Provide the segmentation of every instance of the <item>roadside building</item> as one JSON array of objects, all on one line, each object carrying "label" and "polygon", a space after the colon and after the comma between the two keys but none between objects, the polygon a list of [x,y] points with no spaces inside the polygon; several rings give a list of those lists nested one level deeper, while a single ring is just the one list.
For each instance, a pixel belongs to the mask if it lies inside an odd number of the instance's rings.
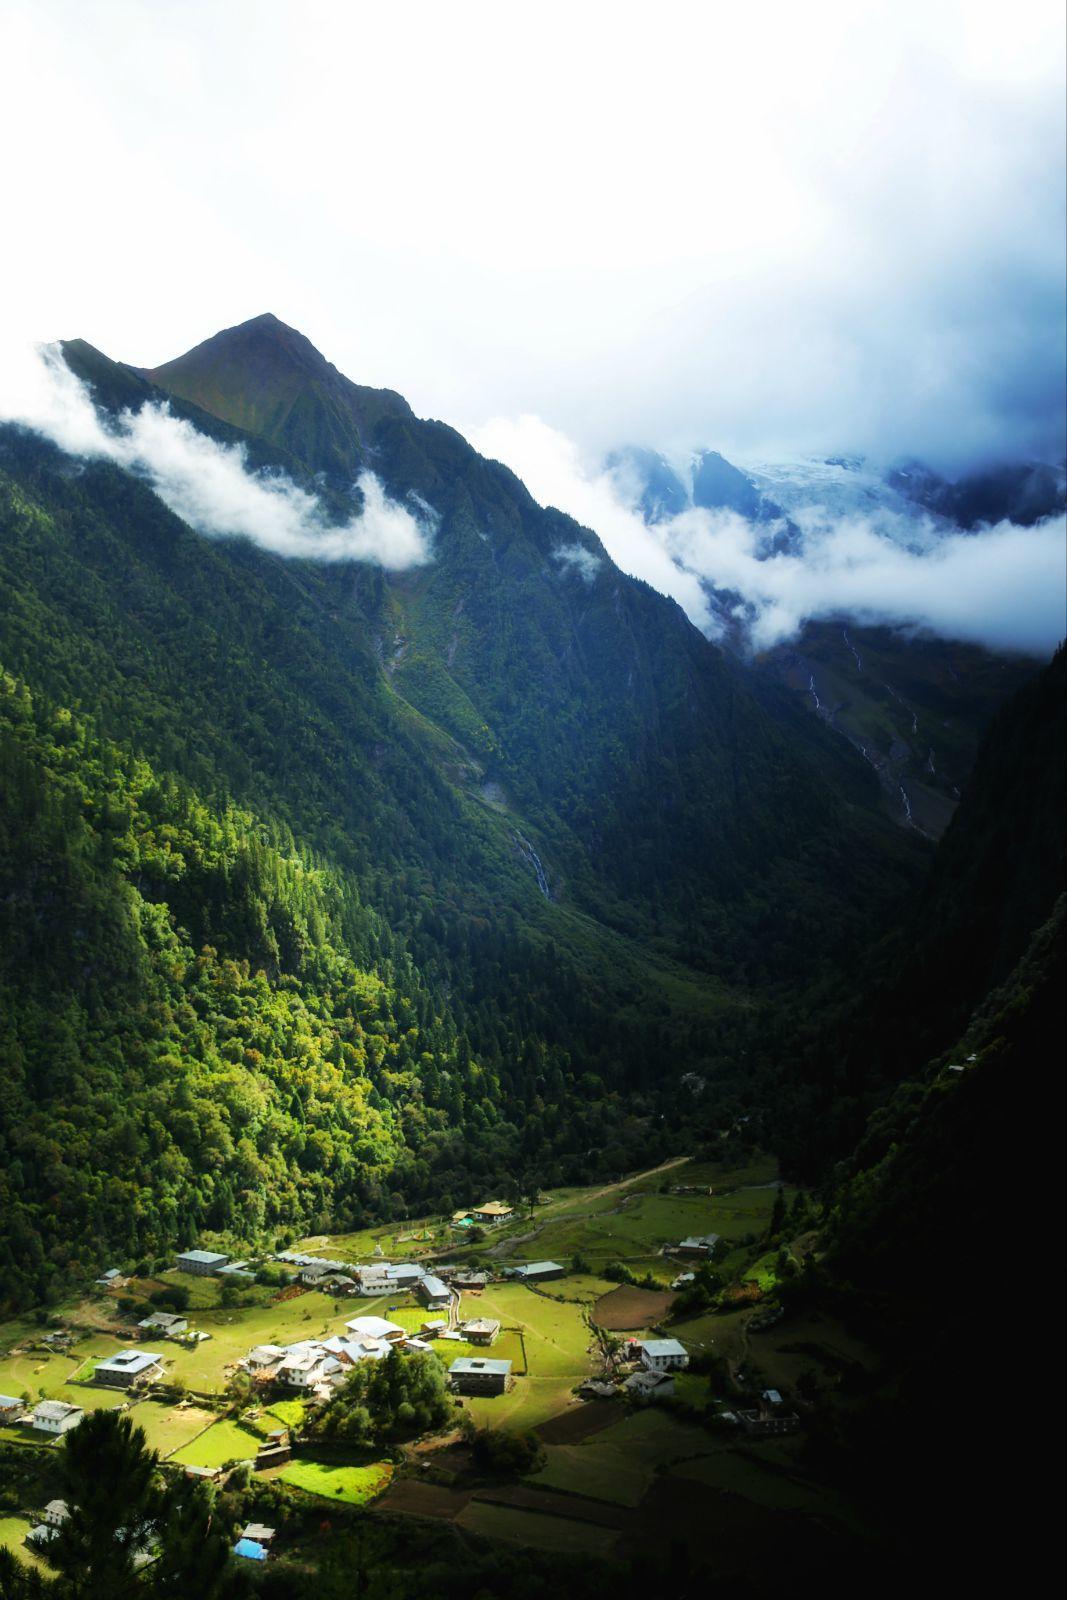
[{"label": "roadside building", "polygon": [[193,1249],[178,1254],[176,1264],[179,1271],[195,1275],[207,1276],[216,1274],[230,1259],[227,1254],[197,1249]]},{"label": "roadside building", "polygon": [[664,1372],[686,1368],[689,1363],[689,1356],[683,1345],[676,1339],[656,1339],[636,1342],[642,1364],[646,1370],[654,1372]]},{"label": "roadside building", "polygon": [[148,1332],[157,1331],[167,1337],[174,1337],[188,1330],[188,1320],[179,1314],[162,1311],[157,1311],[142,1319],[138,1324],[139,1328]]},{"label": "roadside building", "polygon": [[522,1282],[545,1281],[563,1277],[567,1269],[562,1265],[553,1261],[537,1261],[513,1269],[512,1276]]},{"label": "roadside building", "polygon": [[46,1401],[39,1403],[33,1410],[30,1420],[33,1428],[46,1433],[59,1435],[67,1432],[82,1421],[85,1414],[82,1408],[62,1401]]},{"label": "roadside building", "polygon": [[449,1377],[454,1387],[461,1393],[473,1395],[496,1395],[506,1392],[511,1373],[511,1360],[464,1357],[453,1361],[449,1369]]},{"label": "roadside building", "polygon": [[477,1318],[465,1321],[461,1325],[461,1330],[468,1342],[481,1346],[489,1346],[495,1341],[500,1331],[500,1322],[491,1318]]},{"label": "roadside building", "polygon": [[95,1382],[113,1387],[128,1388],[138,1383],[154,1380],[163,1376],[162,1356],[157,1353],[138,1349],[121,1350],[98,1364],[95,1370]]},{"label": "roadside building", "polygon": [[419,1281],[416,1288],[416,1293],[427,1309],[436,1310],[447,1308],[450,1303],[450,1291],[440,1278],[432,1274],[426,1274]]}]

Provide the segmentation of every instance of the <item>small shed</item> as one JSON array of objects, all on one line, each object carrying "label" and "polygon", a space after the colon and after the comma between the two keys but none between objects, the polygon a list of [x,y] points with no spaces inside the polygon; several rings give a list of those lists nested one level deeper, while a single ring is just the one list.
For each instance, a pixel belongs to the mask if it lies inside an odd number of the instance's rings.
[{"label": "small shed", "polygon": [[234,1545],[234,1554],[245,1559],[262,1562],[267,1560],[267,1551],[263,1545],[255,1540],[243,1537]]}]

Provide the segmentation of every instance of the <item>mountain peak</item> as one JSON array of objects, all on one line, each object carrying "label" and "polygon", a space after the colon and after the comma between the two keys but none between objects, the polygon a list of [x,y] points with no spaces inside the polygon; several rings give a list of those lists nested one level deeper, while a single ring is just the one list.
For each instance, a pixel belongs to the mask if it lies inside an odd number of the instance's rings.
[{"label": "mountain peak", "polygon": [[233,368],[239,382],[277,382],[288,367],[303,377],[336,372],[306,336],[283,322],[271,312],[265,312],[237,325],[221,330],[182,355],[149,372],[150,379],[163,387],[180,394],[180,385],[203,379],[206,374],[215,373],[224,364]]},{"label": "mountain peak", "polygon": [[349,481],[364,463],[364,439],[384,416],[410,416],[409,408],[398,394],[356,385],[340,373],[302,333],[267,311],[219,332],[177,358],[145,373],[149,380],[177,398],[193,404],[232,425],[287,449],[311,468]]}]

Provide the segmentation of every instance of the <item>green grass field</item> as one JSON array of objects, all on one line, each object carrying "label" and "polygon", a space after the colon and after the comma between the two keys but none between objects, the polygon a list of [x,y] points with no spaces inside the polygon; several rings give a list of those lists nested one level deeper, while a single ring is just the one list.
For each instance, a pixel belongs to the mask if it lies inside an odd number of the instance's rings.
[{"label": "green grass field", "polygon": [[262,1440],[262,1436],[228,1418],[217,1422],[199,1437],[176,1452],[172,1459],[181,1464],[208,1467],[219,1467],[232,1460],[253,1460],[257,1454]]},{"label": "green grass field", "polygon": [[133,1422],[144,1430],[149,1447],[158,1451],[164,1459],[181,1449],[216,1421],[215,1414],[195,1405],[171,1406],[148,1400],[135,1404],[130,1413]]},{"label": "green grass field", "polygon": [[377,1497],[387,1487],[392,1475],[391,1463],[380,1462],[358,1466],[326,1464],[302,1457],[289,1463],[277,1473],[278,1479],[308,1493],[325,1499],[359,1505],[365,1504]]},{"label": "green grass field", "polygon": [[[523,1370],[522,1352],[525,1348],[528,1375],[515,1377],[514,1388],[505,1396],[465,1398],[464,1405],[478,1425],[507,1426],[519,1431],[529,1429],[557,1414],[571,1402],[573,1388],[593,1370],[593,1334],[583,1319],[584,1305],[577,1301],[558,1302],[517,1284],[490,1285],[477,1299],[478,1314],[499,1319],[504,1330],[492,1348],[492,1358],[512,1359],[516,1374]],[[472,1346],[450,1341],[437,1341],[434,1348],[449,1361],[459,1355],[477,1353]],[[567,1279],[552,1283],[553,1291],[566,1289]]]},{"label": "green grass field", "polygon": [[0,1516],[0,1547],[11,1551],[19,1561],[28,1566],[35,1567],[46,1575],[50,1570],[47,1565],[24,1541],[32,1525],[27,1519],[14,1515]]}]

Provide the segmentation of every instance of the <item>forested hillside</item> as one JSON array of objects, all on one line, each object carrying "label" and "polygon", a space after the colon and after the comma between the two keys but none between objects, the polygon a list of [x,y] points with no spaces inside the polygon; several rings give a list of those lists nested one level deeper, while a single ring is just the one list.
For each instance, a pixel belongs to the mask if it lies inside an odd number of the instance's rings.
[{"label": "forested hillside", "polygon": [[418,422],[400,397],[351,385],[291,329],[261,317],[147,377],[75,342],[66,357],[111,411],[166,399],[201,431],[245,448],[250,467],[284,471],[338,512],[356,505],[351,476],[369,462],[391,496],[433,508],[433,559],[413,572],[280,558],[245,541],[210,539],[186,526],[133,472],[72,457],[15,427],[0,433],[0,658],[4,679],[0,953],[8,1289],[28,1299],[94,1251],[152,1255],[207,1232],[232,1241],[469,1201],[481,1188],[591,1179],[723,1130],[742,1111],[797,1170],[811,1175],[848,1148],[871,1105],[915,1060],[853,1063],[850,974],[896,972],[884,950],[855,965],[916,900],[930,846],[882,816],[876,779],[857,754],[777,688],[712,647],[673,603],[615,569],[594,535],[535,503],[515,477],[441,424]]},{"label": "forested hillside", "polygon": [[[206,804],[190,787],[94,734],[81,722],[6,674],[0,678],[0,1061],[5,1107],[0,1137],[0,1249],[6,1302],[44,1298],[68,1270],[79,1276],[109,1255],[148,1259],[207,1234],[247,1241],[471,1200],[482,1185],[518,1192],[524,1174],[581,1175],[645,1158],[658,1140],[637,1097],[624,1107],[591,1072],[576,1078],[567,1052],[522,1029],[535,1004],[502,1007],[489,988],[472,1018],[417,967],[344,881],[296,843],[288,830],[231,805]],[[561,1032],[575,1002],[545,956],[529,950],[523,976],[553,995]],[[377,952],[370,969],[351,953],[370,946]],[[467,1027],[483,1045],[476,1059]]]}]

